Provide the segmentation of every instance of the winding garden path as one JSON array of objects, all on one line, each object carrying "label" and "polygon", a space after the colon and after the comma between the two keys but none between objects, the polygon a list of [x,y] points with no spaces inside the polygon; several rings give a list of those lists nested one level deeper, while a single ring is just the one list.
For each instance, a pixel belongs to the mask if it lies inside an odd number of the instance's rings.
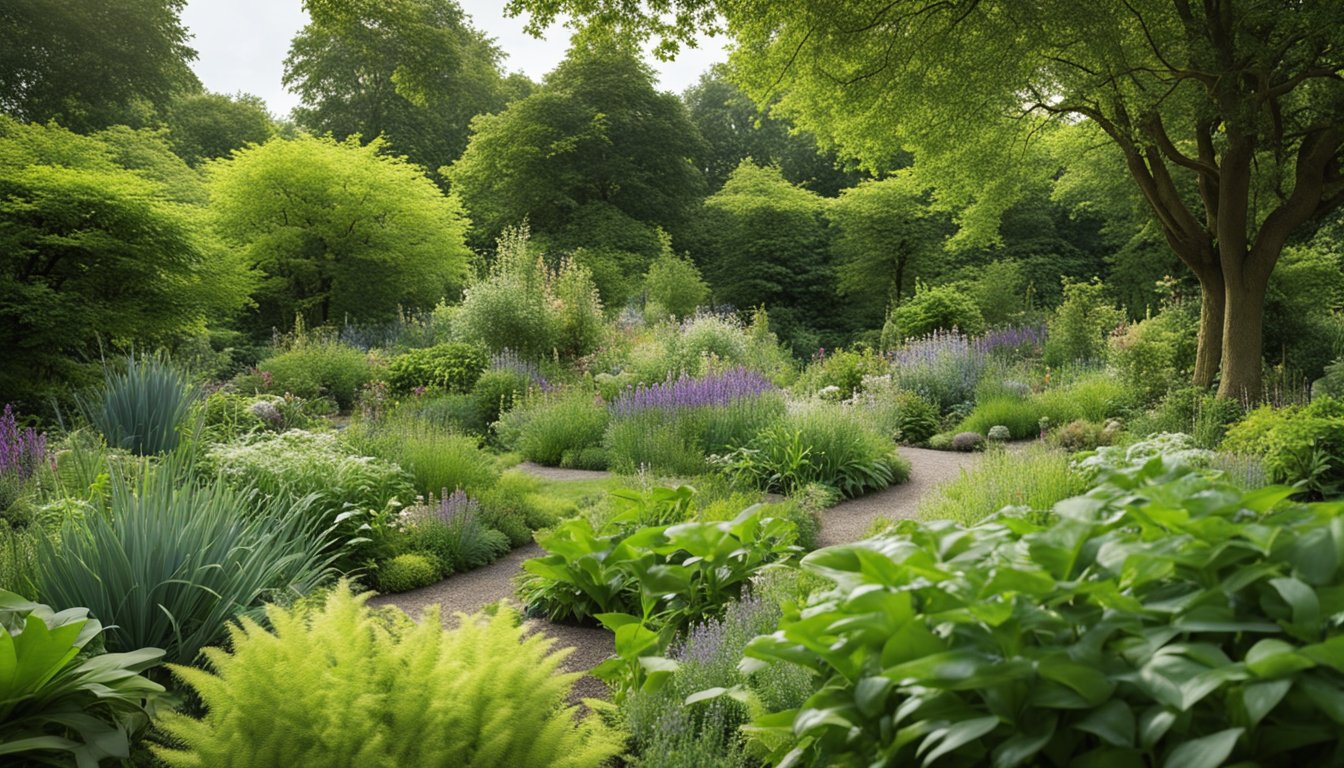
[{"label": "winding garden path", "polygon": [[[921,499],[939,485],[957,477],[962,469],[972,467],[982,455],[903,447],[899,451],[912,463],[911,479],[903,484],[838,504],[823,513],[819,544],[825,546],[863,539],[867,534],[877,517],[896,519],[913,517]],[[445,625],[456,623],[456,613],[475,613],[490,604],[514,596],[514,580],[525,560],[540,555],[542,551],[538,545],[530,544],[513,551],[489,566],[453,576],[436,584],[407,592],[373,598],[371,604],[399,607],[418,620],[428,606],[439,605]],[[613,653],[612,637],[606,629],[558,624],[533,618],[526,623],[534,631],[541,631],[556,639],[556,647],[573,649],[564,666],[571,671],[587,671]],[[547,479],[565,481],[607,478],[606,473],[578,470],[566,470],[523,463],[520,469]],[[606,687],[594,678],[583,677],[572,694],[575,700],[586,697],[605,697]]]}]

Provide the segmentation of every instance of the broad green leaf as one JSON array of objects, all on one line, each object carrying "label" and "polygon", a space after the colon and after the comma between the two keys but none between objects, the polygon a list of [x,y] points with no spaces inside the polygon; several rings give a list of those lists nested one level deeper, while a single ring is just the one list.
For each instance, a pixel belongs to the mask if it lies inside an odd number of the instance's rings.
[{"label": "broad green leaf", "polygon": [[1282,640],[1268,638],[1258,641],[1247,653],[1245,662],[1248,669],[1257,676],[1266,678],[1281,677],[1314,666],[1314,662],[1304,654],[1300,654],[1295,647]]},{"label": "broad green leaf", "polygon": [[996,728],[1001,723],[997,717],[982,717],[957,722],[951,725],[934,730],[921,743],[916,755],[924,754],[922,765],[928,766],[941,757],[987,734]]},{"label": "broad green leaf", "polygon": [[1242,691],[1242,703],[1246,711],[1250,725],[1255,726],[1279,703],[1292,687],[1292,680],[1282,679],[1247,684]]},{"label": "broad green leaf", "polygon": [[1218,768],[1223,765],[1234,748],[1238,739],[1245,730],[1241,728],[1231,728],[1201,738],[1183,742],[1170,752],[1163,763],[1163,768]]},{"label": "broad green leaf", "polygon": [[1136,724],[1135,717],[1129,705],[1119,700],[1110,700],[1091,712],[1081,720],[1072,726],[1078,730],[1093,734],[1109,745],[1126,748],[1133,747],[1135,742]]}]

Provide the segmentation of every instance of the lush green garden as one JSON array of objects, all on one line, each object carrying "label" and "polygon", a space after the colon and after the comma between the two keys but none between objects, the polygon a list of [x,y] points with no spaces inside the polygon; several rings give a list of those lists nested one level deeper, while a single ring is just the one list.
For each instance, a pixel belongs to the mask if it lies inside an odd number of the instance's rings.
[{"label": "lush green garden", "polygon": [[[585,22],[564,62],[540,84],[502,70],[499,49],[449,0],[312,3],[285,70],[303,106],[278,120],[256,99],[208,94],[191,73],[179,2],[114,9],[141,46],[69,43],[99,20],[77,9],[0,11],[0,85],[0,764],[29,766],[537,766],[679,768],[794,766],[1283,766],[1344,764],[1344,160],[1341,13],[1332,3],[1173,10],[1136,2],[1125,12],[1035,4],[1024,19],[1005,6],[775,2],[755,11],[691,0],[656,7],[591,0],[515,0],[541,23],[562,12]],[[738,48],[682,97],[658,91],[637,43],[685,44],[717,18]],[[910,62],[873,65],[913,23],[934,41]],[[576,626],[615,649],[593,667],[555,639]],[[498,585],[480,612],[444,615],[461,583]],[[949,61],[986,72],[975,84],[941,82]],[[858,514],[866,532],[836,536],[836,519]],[[1082,63],[1072,43],[1116,38]],[[90,91],[80,72],[107,63],[104,87]]]}]

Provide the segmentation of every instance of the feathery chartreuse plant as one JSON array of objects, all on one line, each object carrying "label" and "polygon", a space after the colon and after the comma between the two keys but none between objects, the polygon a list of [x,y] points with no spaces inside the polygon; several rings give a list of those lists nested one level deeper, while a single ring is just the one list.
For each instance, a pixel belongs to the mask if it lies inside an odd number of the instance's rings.
[{"label": "feathery chartreuse plant", "polygon": [[565,699],[578,673],[556,673],[566,652],[551,652],[552,640],[536,633],[527,637],[514,612],[504,608],[492,618],[462,615],[459,627],[444,631],[435,607],[417,625],[400,612],[375,613],[343,581],[320,608],[267,609],[272,631],[245,617],[229,631],[231,652],[213,648],[205,652],[214,672],[183,666],[171,667],[178,678],[196,691],[207,712],[199,720],[180,713],[167,716],[159,724],[175,744],[154,749],[162,761],[176,767],[299,766],[506,768],[522,766],[597,767],[621,751],[620,737],[591,715],[579,721]]}]

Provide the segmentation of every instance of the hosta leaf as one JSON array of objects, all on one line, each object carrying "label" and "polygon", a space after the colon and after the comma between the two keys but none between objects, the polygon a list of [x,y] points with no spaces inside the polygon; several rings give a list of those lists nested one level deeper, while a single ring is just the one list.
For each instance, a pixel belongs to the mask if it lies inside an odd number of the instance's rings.
[{"label": "hosta leaf", "polygon": [[1283,698],[1288,692],[1292,686],[1292,680],[1284,679],[1247,684],[1242,692],[1242,703],[1247,715],[1249,723],[1253,726],[1257,725]]},{"label": "hosta leaf", "polygon": [[1081,720],[1072,726],[1078,730],[1095,735],[1109,745],[1128,748],[1135,745],[1136,721],[1130,706],[1119,700],[1110,700],[1091,712]]},{"label": "hosta leaf", "polygon": [[1183,742],[1170,752],[1163,763],[1163,768],[1220,768],[1229,757],[1244,729],[1240,728],[1231,728],[1201,738]]}]

